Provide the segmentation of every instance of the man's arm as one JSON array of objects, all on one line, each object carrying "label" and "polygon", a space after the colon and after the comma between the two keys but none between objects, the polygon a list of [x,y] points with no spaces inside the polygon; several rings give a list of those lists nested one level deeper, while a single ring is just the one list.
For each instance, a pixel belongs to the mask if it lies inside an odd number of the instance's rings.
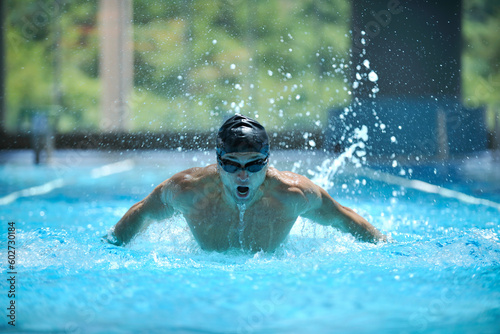
[{"label": "man's arm", "polygon": [[174,211],[172,207],[165,199],[165,192],[168,191],[168,181],[165,181],[154,189],[145,199],[133,205],[114,227],[114,234],[117,240],[116,244],[120,245],[128,243],[135,235],[146,228],[151,222],[168,218],[173,215]]},{"label": "man's arm", "polygon": [[350,233],[360,240],[367,242],[375,243],[379,241],[387,241],[387,238],[366,220],[351,209],[341,205],[337,202],[322,188],[312,183],[306,187],[306,197],[308,198],[309,206],[302,216],[312,220],[322,225],[332,226],[344,232]]}]

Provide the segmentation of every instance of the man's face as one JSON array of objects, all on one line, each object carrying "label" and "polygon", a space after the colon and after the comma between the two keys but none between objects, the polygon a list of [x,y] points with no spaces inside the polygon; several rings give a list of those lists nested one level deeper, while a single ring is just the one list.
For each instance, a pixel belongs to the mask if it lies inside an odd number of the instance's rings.
[{"label": "man's face", "polygon": [[228,153],[218,159],[218,169],[221,179],[226,190],[229,195],[236,203],[241,204],[249,202],[254,197],[260,186],[264,182],[268,165],[266,156],[260,153],[252,152],[243,152],[241,153]]}]

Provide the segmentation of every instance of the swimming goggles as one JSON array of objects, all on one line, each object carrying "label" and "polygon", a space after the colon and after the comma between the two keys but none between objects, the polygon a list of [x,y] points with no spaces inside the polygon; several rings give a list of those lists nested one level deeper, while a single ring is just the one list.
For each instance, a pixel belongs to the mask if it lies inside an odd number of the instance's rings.
[{"label": "swimming goggles", "polygon": [[259,159],[248,163],[243,166],[233,161],[225,159],[222,159],[219,157],[217,158],[218,162],[223,169],[225,171],[229,173],[234,173],[242,169],[247,171],[253,173],[257,172],[263,169],[263,167],[267,164],[268,160],[268,158],[263,159]]}]

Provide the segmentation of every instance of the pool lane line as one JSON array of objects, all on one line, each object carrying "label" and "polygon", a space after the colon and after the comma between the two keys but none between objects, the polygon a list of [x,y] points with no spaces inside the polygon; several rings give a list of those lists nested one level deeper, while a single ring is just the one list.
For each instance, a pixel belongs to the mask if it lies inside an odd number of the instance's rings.
[{"label": "pool lane line", "polygon": [[[56,189],[61,188],[71,183],[72,179],[67,178],[67,179],[58,178],[41,185],[19,190],[0,198],[0,205],[8,205],[23,197],[33,197],[47,194]],[[125,172],[131,170],[134,166],[133,160],[129,159],[113,163],[92,169],[90,173],[90,178],[96,179],[115,174]]]},{"label": "pool lane line", "polygon": [[31,197],[46,194],[54,190],[55,189],[63,187],[66,183],[63,179],[59,178],[46,183],[41,185],[28,188],[18,191],[16,191],[10,194],[0,198],[0,205],[6,205],[10,204],[15,201],[19,198],[24,197]]},{"label": "pool lane line", "polygon": [[448,198],[453,198],[468,204],[481,205],[492,207],[500,211],[500,204],[489,200],[468,195],[464,193],[439,186],[419,180],[412,180],[402,177],[383,172],[368,168],[361,168],[363,175],[374,180],[385,182],[390,184],[397,185],[421,191],[423,192],[436,194]]},{"label": "pool lane line", "polygon": [[125,160],[110,164],[95,168],[91,171],[91,178],[95,179],[103,177],[114,174],[125,172],[130,170],[134,167],[134,163],[132,159],[127,159]]}]

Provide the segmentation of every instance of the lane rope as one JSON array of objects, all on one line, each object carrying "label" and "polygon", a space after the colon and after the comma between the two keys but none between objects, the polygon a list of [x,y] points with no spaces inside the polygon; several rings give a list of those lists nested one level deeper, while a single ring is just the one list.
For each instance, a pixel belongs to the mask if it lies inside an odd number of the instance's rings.
[{"label": "lane rope", "polygon": [[368,168],[360,168],[361,174],[371,179],[384,182],[390,184],[397,185],[425,192],[439,195],[443,197],[456,199],[467,204],[482,205],[494,208],[500,211],[500,204],[493,201],[472,196],[464,193],[439,186],[419,180],[412,180],[402,177],[379,171]]},{"label": "lane rope", "polygon": [[[59,178],[37,186],[31,187],[13,192],[0,198],[0,205],[8,205],[20,198],[33,197],[47,194],[56,189],[61,188],[69,184],[72,180]],[[130,170],[135,166],[132,159],[125,160],[109,164],[92,169],[90,173],[90,178],[96,179],[119,173],[125,172]]]}]

